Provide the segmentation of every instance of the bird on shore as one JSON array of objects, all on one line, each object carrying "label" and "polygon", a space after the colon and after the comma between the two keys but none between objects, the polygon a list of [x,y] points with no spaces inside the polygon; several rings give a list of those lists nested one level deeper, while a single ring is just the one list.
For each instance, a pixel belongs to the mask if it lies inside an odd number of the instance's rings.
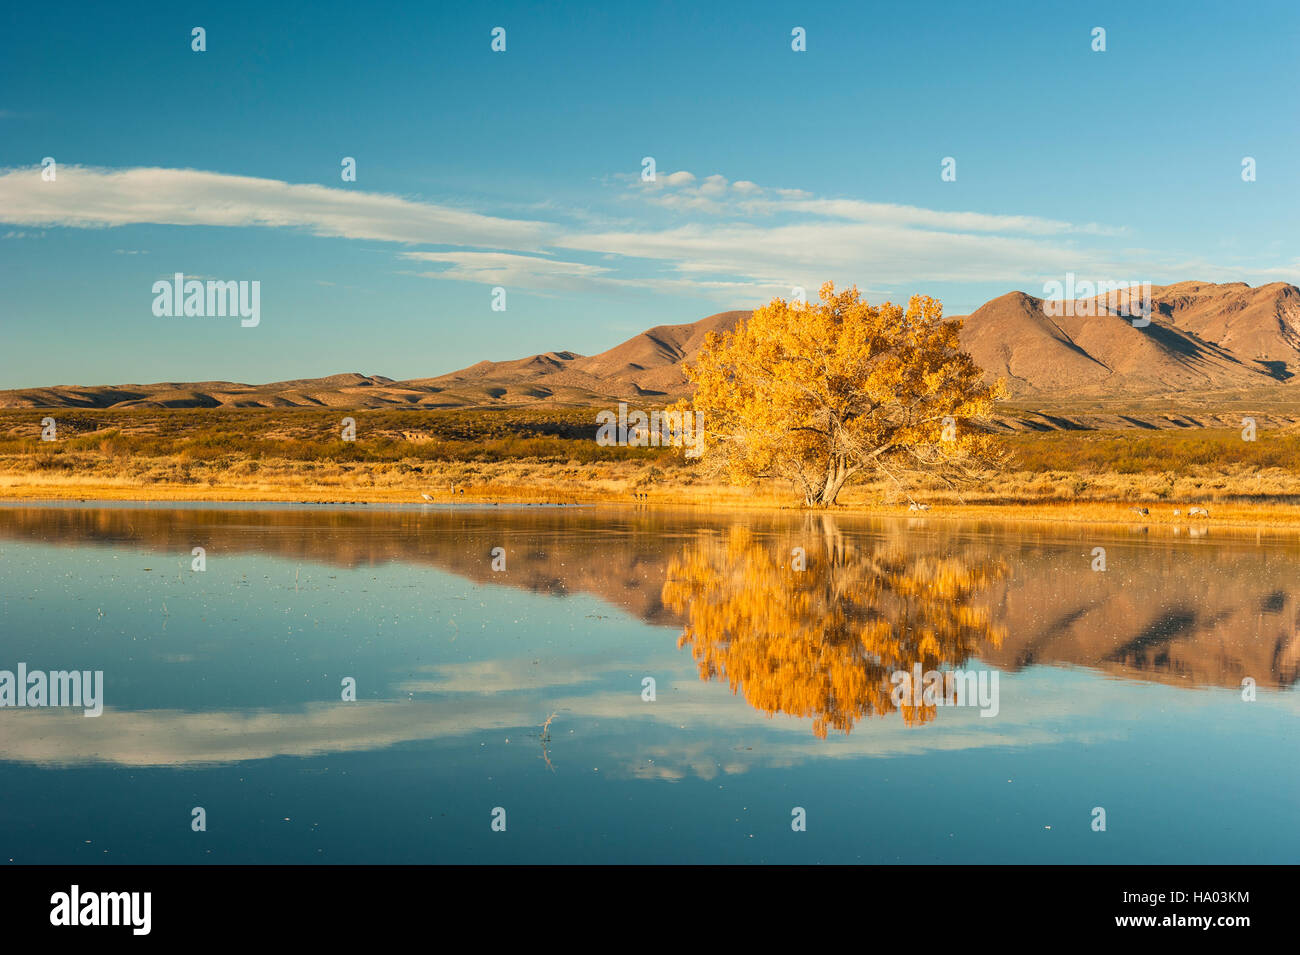
[{"label": "bird on shore", "polygon": [[1148,516],[1149,512],[1148,508],[1135,506],[1129,509],[1141,516]]},{"label": "bird on shore", "polygon": [[909,506],[909,511],[927,511],[930,509],[930,505],[926,504],[919,504],[913,501]]},{"label": "bird on shore", "polygon": [[1209,513],[1207,509],[1200,507],[1193,507],[1188,510],[1188,517],[1197,516],[1209,517]]},{"label": "bird on shore", "polygon": [[433,499],[430,494],[425,493],[421,493],[421,497],[426,501],[432,501]]}]

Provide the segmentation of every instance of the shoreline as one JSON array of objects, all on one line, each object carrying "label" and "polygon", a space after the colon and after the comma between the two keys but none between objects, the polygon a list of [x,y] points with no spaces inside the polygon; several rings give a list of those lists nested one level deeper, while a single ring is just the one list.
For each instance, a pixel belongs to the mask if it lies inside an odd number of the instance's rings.
[{"label": "shoreline", "polygon": [[[361,438],[344,442],[335,429],[338,409],[234,409],[199,413],[184,410],[132,409],[65,414],[57,442],[35,438],[33,412],[0,414],[0,502],[246,503],[251,505],[546,504],[653,507],[754,514],[832,514],[1031,523],[1065,526],[1186,527],[1193,537],[1208,528],[1300,530],[1300,430],[1272,428],[1247,441],[1234,429],[1031,432],[1003,437],[1010,459],[1004,467],[984,472],[960,490],[923,474],[909,476],[905,485],[883,475],[866,475],[844,489],[833,509],[806,509],[792,484],[770,478],[744,488],[666,448],[603,447],[592,439],[589,409],[437,412],[366,412]],[[1187,520],[1192,507],[1209,509],[1208,519]],[[908,508],[912,500],[928,507],[921,514]]]},{"label": "shoreline", "polygon": [[[1147,502],[1047,500],[1019,502],[936,502],[923,512],[911,511],[906,503],[886,504],[850,499],[829,508],[806,508],[783,495],[740,488],[659,487],[640,500],[631,492],[606,492],[598,488],[576,487],[564,495],[556,495],[553,488],[538,488],[536,494],[520,494],[517,488],[500,494],[481,487],[456,496],[444,491],[427,502],[407,489],[201,487],[179,485],[144,488],[86,483],[82,485],[20,485],[0,488],[0,506],[198,505],[209,504],[336,507],[378,505],[442,510],[499,506],[514,508],[610,507],[745,513],[750,512],[857,517],[976,522],[985,521],[1063,526],[1105,526],[1137,529],[1168,528],[1197,537],[1209,531],[1268,531],[1275,533],[1300,532],[1300,508],[1280,503],[1209,502],[1209,517],[1188,518],[1186,505]],[[1134,505],[1148,508],[1147,516],[1131,512]]]}]

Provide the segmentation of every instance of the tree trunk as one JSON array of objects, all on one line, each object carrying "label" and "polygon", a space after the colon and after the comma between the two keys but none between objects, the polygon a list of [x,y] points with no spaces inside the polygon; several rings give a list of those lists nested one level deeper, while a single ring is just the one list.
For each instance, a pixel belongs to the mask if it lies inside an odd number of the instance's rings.
[{"label": "tree trunk", "polygon": [[826,478],[822,484],[820,494],[815,492],[815,499],[810,500],[806,495],[806,506],[815,506],[828,507],[835,504],[839,493],[852,472],[846,460],[842,457],[832,459],[827,468]]}]

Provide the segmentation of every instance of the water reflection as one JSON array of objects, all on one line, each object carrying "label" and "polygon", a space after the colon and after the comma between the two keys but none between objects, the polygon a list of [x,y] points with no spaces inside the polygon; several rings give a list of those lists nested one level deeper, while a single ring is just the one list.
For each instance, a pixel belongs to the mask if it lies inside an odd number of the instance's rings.
[{"label": "water reflection", "polygon": [[904,534],[894,533],[855,544],[830,516],[821,516],[774,538],[759,541],[746,525],[734,525],[722,534],[709,532],[671,559],[663,592],[664,604],[687,620],[677,646],[690,648],[703,680],[724,680],[751,705],[770,715],[780,713],[811,719],[814,735],[824,739],[829,729],[848,733],[861,718],[900,710],[908,726],[934,719],[936,704],[907,701],[894,705],[892,675],[920,665],[922,672],[959,667],[972,656],[1001,645],[1004,631],[991,620],[990,608],[973,605],[973,598],[1007,573],[1004,561],[918,551]]},{"label": "water reflection", "polygon": [[[880,623],[907,611],[897,600],[923,601],[926,584],[907,584],[906,574],[950,574],[965,614],[966,637],[950,630],[929,656],[969,654],[1008,672],[1042,664],[1089,667],[1119,678],[1151,680],[1177,686],[1238,687],[1246,676],[1263,688],[1290,688],[1300,677],[1300,606],[1294,584],[1300,564],[1300,542],[1290,538],[1212,536],[1193,541],[1173,533],[1135,536],[1120,529],[836,517],[831,524],[810,524],[800,515],[725,516],[657,511],[485,509],[431,512],[425,509],[138,506],[95,507],[0,505],[0,540],[137,549],[173,559],[177,569],[188,567],[193,545],[226,559],[247,554],[350,568],[390,564],[435,568],[466,580],[555,596],[589,594],[650,624],[693,628],[697,635],[683,642],[700,658],[742,667],[743,645],[727,634],[727,648],[708,649],[718,630],[691,617],[725,611],[745,620],[745,610],[718,589],[737,585],[734,574],[753,574],[755,587],[780,593],[775,560],[802,545],[815,557],[800,590],[790,577],[791,596],[807,602],[807,614],[842,614],[816,626],[832,639],[855,613]],[[826,727],[848,728],[858,708],[832,692]],[[720,575],[713,588],[690,584],[690,572],[710,573],[711,561]],[[509,572],[492,572],[492,547],[506,547]],[[1108,571],[1091,571],[1094,547],[1108,550]],[[921,649],[918,636],[903,636],[903,650]],[[1004,636],[1000,641],[977,636],[984,625]],[[767,548],[766,556],[744,557],[744,546]],[[720,542],[749,540],[730,553]],[[878,581],[865,589],[855,575]],[[970,590],[956,587],[968,571]],[[814,705],[808,697],[793,709]]]},{"label": "water reflection", "polygon": [[[828,861],[1284,861],[1300,850],[1292,818],[1300,777],[1287,760],[1298,723],[1295,574],[1300,558],[1297,541],[1084,528],[603,508],[572,510],[112,506],[87,508],[0,505],[0,665],[104,670],[104,715],[34,708],[0,710],[0,755],[11,813],[0,813],[6,858],[29,862]],[[1002,679],[996,719],[963,709],[892,710],[891,670],[995,667]],[[217,837],[191,838],[189,807],[202,804],[221,822]],[[1100,804],[1124,827],[1103,839],[1088,828],[1087,810]],[[488,833],[486,807],[510,806],[510,839]],[[798,805],[818,822],[792,840],[789,807]],[[1247,675],[1260,685],[1259,702],[1246,706],[1237,687]],[[340,678],[357,679],[357,701],[340,701]],[[207,571],[190,571],[192,547],[207,548]],[[1107,572],[1090,571],[1095,546],[1107,548]],[[644,677],[657,678],[657,701],[642,699]],[[507,570],[492,571],[493,548],[506,548]],[[879,840],[881,824],[907,839]],[[1222,806],[1243,807],[1225,827]]]}]

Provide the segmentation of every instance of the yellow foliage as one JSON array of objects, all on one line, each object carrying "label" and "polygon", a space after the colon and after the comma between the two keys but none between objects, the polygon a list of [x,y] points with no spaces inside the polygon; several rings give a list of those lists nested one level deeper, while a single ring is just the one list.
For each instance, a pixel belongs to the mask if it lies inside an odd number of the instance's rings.
[{"label": "yellow foliage", "polygon": [[977,429],[1004,392],[1001,382],[989,387],[970,356],[959,350],[960,321],[943,320],[941,303],[926,296],[913,296],[905,309],[889,302],[876,307],[862,301],[856,287],[837,294],[829,281],[822,287],[818,303],[806,304],[775,299],[725,334],[711,333],[698,357],[684,369],[695,387],[693,406],[704,422],[704,464],[740,485],[774,477],[790,480],[803,492],[805,505],[832,505],[846,482],[858,474],[886,475],[900,484],[922,472],[953,481],[1005,462],[1005,455],[991,436]]}]

